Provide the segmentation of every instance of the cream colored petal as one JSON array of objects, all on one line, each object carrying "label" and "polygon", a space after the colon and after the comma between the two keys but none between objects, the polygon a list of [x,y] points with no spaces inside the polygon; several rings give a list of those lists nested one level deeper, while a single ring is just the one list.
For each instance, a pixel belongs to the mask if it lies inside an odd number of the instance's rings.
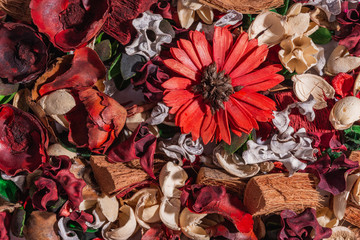
[{"label": "cream colored petal", "polygon": [[118,222],[118,227],[116,228],[111,229],[112,225],[110,222],[104,225],[103,229],[102,230],[102,234],[105,240],[126,240],[131,237],[134,233],[136,229],[137,224],[136,223],[135,215],[133,209],[127,205],[123,205],[119,210],[120,210]]},{"label": "cream colored petal", "polygon": [[209,240],[210,236],[206,233],[205,229],[199,226],[201,222],[201,220],[208,214],[200,214],[192,213],[188,208],[184,208],[180,215],[180,223],[181,229],[185,236],[189,237],[190,239],[203,240]]},{"label": "cream colored petal", "polygon": [[333,228],[333,227],[338,225],[339,223],[339,221],[335,216],[332,210],[327,207],[323,207],[323,208],[317,210],[316,213],[317,220],[318,222],[322,227]]},{"label": "cream colored petal", "polygon": [[310,22],[310,14],[306,13],[301,13],[299,14],[288,18],[285,25],[286,33],[287,35],[291,36],[295,34],[300,35],[304,33],[308,30]]},{"label": "cream colored petal", "polygon": [[309,26],[308,27],[308,28],[304,34],[304,35],[309,36],[315,32],[319,29],[319,26],[315,23],[314,22],[310,22]]},{"label": "cream colored petal", "polygon": [[360,118],[360,99],[353,96],[348,96],[336,102],[332,109],[330,113],[329,119],[334,128],[338,130],[344,130],[349,128],[352,126],[354,122],[359,120]]},{"label": "cream colored petal", "polygon": [[355,233],[347,227],[342,226],[338,226],[331,229],[332,230],[332,234],[330,238],[326,238],[323,240],[356,240],[358,239]]},{"label": "cream colored petal", "polygon": [[[152,227],[148,224],[153,222],[148,222],[145,220],[150,219],[158,221],[160,220],[159,213],[159,202],[157,201],[157,197],[152,195],[147,194],[143,194],[139,199],[136,205],[135,212],[135,216],[137,221],[140,226],[146,229],[150,229]],[[149,211],[148,208],[152,208]],[[151,217],[150,214],[154,214]]]},{"label": "cream colored petal", "polygon": [[183,6],[192,10],[198,10],[204,5],[200,3],[196,0],[180,0],[177,2],[181,2],[181,3]]},{"label": "cream colored petal", "polygon": [[285,29],[283,25],[284,23],[282,16],[276,13],[268,11],[265,11],[257,16],[252,23],[248,29],[249,39],[258,38],[258,45],[266,44],[270,46],[276,45],[276,44],[280,43],[283,38],[285,33]]},{"label": "cream colored petal", "polygon": [[160,221],[161,220],[159,214],[159,205],[155,205],[145,208],[144,209],[141,216],[143,221],[149,223],[155,223]]},{"label": "cream colored petal", "polygon": [[73,96],[66,90],[65,89],[61,89],[53,92],[41,98],[39,101],[40,106],[42,107],[47,115],[61,115],[65,114],[71,110],[72,108],[76,106],[75,100]]},{"label": "cream colored petal", "polygon": [[353,93],[355,97],[357,94],[360,90],[360,75],[359,73],[355,81],[353,88]]},{"label": "cream colored petal", "polygon": [[182,3],[182,1],[178,1],[177,7],[179,20],[182,27],[186,29],[190,27],[194,21],[195,17],[195,11],[189,8],[185,7]]},{"label": "cream colored petal", "polygon": [[360,206],[360,178],[358,178],[354,185],[354,186],[351,192],[351,198],[352,202],[359,206]]},{"label": "cream colored petal", "polygon": [[105,196],[98,198],[98,205],[102,212],[102,213],[106,218],[109,222],[115,222],[118,217],[119,202],[118,201],[116,197],[117,196],[109,197],[107,195],[103,195]]},{"label": "cream colored petal", "polygon": [[303,5],[300,3],[296,3],[292,5],[291,6],[288,10],[286,15],[287,17],[291,17],[296,16],[301,13],[301,10]]},{"label": "cream colored petal", "polygon": [[173,230],[179,231],[180,230],[179,223],[179,218],[181,207],[181,203],[179,198],[173,198],[169,199],[165,197],[164,197],[160,206],[160,209],[159,214],[162,222],[169,228]]},{"label": "cream colored petal", "polygon": [[316,99],[316,103],[314,106],[315,109],[322,109],[327,107],[326,99],[330,99],[334,98],[335,92],[334,88],[326,81],[322,77],[312,74],[300,74],[292,76],[293,85],[293,89],[295,94],[300,100],[304,102],[309,98],[310,94]]},{"label": "cream colored petal", "polygon": [[203,22],[207,24],[211,24],[213,23],[214,13],[213,15],[213,10],[208,6],[204,6],[202,7],[198,10],[196,12]]},{"label": "cream colored petal", "polygon": [[180,198],[181,191],[176,188],[183,187],[185,184],[186,179],[187,180],[188,176],[183,168],[177,165],[172,162],[168,162],[162,169],[159,175],[159,179],[160,187],[164,196],[168,197],[169,198],[175,197]]},{"label": "cream colored petal", "polygon": [[48,149],[47,150],[48,155],[51,156],[57,156],[64,155],[69,157],[70,158],[75,158],[77,155],[77,153],[69,151],[69,150],[65,148],[59,143],[55,143],[55,144],[50,145]]},{"label": "cream colored petal", "polygon": [[349,72],[356,68],[360,66],[360,57],[350,56],[345,46],[339,45],[333,50],[333,51],[328,59],[325,69],[326,74],[331,75],[333,76],[339,74],[337,73],[345,72],[343,73]]},{"label": "cream colored petal", "polygon": [[259,172],[260,168],[257,164],[247,164],[243,163],[242,165],[238,164],[235,163],[234,159],[234,155],[227,154],[223,148],[218,148],[214,150],[215,154],[215,157],[220,166],[225,169],[229,173],[238,177],[244,178],[248,178],[253,176],[257,174]]}]

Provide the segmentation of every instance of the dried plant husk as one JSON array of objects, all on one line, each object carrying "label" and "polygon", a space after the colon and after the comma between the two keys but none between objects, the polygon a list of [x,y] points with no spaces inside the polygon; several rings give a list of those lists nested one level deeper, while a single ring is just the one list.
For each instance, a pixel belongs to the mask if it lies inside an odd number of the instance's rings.
[{"label": "dried plant husk", "polygon": [[360,66],[360,57],[352,56],[351,57],[346,46],[338,45],[333,51],[327,61],[327,63],[325,67],[325,73],[331,76],[335,76],[339,73],[344,72],[344,73],[349,72],[355,69]]},{"label": "dried plant husk", "polygon": [[360,118],[360,99],[356,97],[352,96],[348,96],[338,101],[333,107],[330,113],[329,118],[330,121],[333,126],[336,130],[344,130],[350,128],[353,124],[355,122],[359,120]]},{"label": "dried plant husk", "polygon": [[0,0],[0,10],[2,10],[12,17],[18,20],[29,22],[31,22],[32,18],[31,19],[31,14],[29,6],[31,0]]},{"label": "dried plant husk", "polygon": [[293,87],[295,95],[303,102],[307,100],[311,95],[315,98],[316,102],[314,106],[315,109],[322,109],[327,107],[326,98],[330,99],[334,98],[335,92],[334,88],[326,81],[322,77],[312,74],[300,74],[292,76],[292,80],[294,83],[294,87]]},{"label": "dried plant husk", "polygon": [[199,2],[205,5],[207,5],[215,9],[225,12],[232,9],[242,13],[245,14],[253,14],[258,13],[266,9],[275,8],[280,6],[283,5],[284,1],[282,0],[264,0],[260,1],[244,0],[199,0]]}]

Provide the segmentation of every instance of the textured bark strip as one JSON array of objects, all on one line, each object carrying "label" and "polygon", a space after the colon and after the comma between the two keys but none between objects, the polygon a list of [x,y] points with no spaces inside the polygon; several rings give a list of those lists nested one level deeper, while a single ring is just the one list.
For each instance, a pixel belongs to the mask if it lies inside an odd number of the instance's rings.
[{"label": "textured bark strip", "polygon": [[345,213],[344,218],[345,220],[359,228],[360,228],[360,207],[358,206],[354,206],[356,205],[349,201],[348,202]]},{"label": "textured bark strip", "polygon": [[223,186],[229,191],[237,193],[241,199],[244,195],[244,191],[246,186],[246,182],[241,180],[240,178],[232,176],[228,174],[221,170],[204,167],[202,167],[199,171],[196,182],[198,184],[214,186]]},{"label": "textured bark strip", "polygon": [[128,186],[148,179],[148,175],[138,166],[131,165],[131,163],[110,163],[107,161],[105,156],[91,156],[90,161],[91,166],[93,170],[95,178],[100,187],[102,191],[109,195],[114,193],[116,190],[124,188]]},{"label": "textured bark strip", "polygon": [[279,7],[280,6],[284,4],[284,0],[263,0],[259,1],[249,0],[199,0],[199,2],[224,12],[233,9],[244,14],[252,14],[261,12],[262,10]]},{"label": "textured bark strip", "polygon": [[246,187],[244,197],[244,204],[250,214],[257,216],[266,214],[277,213],[285,209],[289,209],[297,212],[301,212],[307,208],[315,208],[321,205],[320,203],[321,197],[315,189],[315,179],[310,175],[306,173],[295,173],[292,177],[288,177],[284,174],[271,174],[254,177],[249,181]]}]

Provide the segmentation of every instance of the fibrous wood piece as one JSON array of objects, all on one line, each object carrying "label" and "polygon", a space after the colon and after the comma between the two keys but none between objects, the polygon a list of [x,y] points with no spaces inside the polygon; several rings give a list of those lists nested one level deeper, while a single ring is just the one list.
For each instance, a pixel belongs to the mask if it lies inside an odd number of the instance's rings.
[{"label": "fibrous wood piece", "polygon": [[260,1],[246,0],[199,0],[200,3],[207,5],[211,7],[219,10],[225,12],[229,10],[233,9],[244,14],[253,14],[258,13],[266,9],[274,8],[279,7],[284,4],[284,0],[264,0]]},{"label": "fibrous wood piece", "polygon": [[115,193],[118,189],[122,189],[128,186],[148,179],[148,175],[143,170],[136,166],[132,164],[122,163],[111,163],[107,161],[105,156],[91,156],[90,161],[91,166],[94,173],[95,178],[101,189],[105,193],[109,195]]},{"label": "fibrous wood piece", "polygon": [[250,214],[257,216],[258,215],[267,215],[273,213],[277,213],[285,209],[289,209],[299,213],[308,208],[315,208],[320,206],[321,196],[316,190],[315,180],[310,174],[304,173],[297,173],[290,177],[288,177],[284,174],[271,174],[254,177],[249,181],[246,187],[244,197],[244,204]]},{"label": "fibrous wood piece", "polygon": [[232,176],[221,170],[206,167],[202,167],[199,171],[196,182],[197,184],[201,184],[215,186],[223,186],[228,190],[236,193],[242,198],[244,194],[244,191],[246,186],[246,182],[241,180],[240,178]]},{"label": "fibrous wood piece", "polygon": [[353,225],[359,228],[360,228],[360,207],[356,205],[349,201],[348,202],[345,213],[344,218],[347,221]]},{"label": "fibrous wood piece", "polygon": [[20,20],[30,22],[32,21],[29,4],[31,0],[0,0],[0,10],[2,10],[14,18]]}]

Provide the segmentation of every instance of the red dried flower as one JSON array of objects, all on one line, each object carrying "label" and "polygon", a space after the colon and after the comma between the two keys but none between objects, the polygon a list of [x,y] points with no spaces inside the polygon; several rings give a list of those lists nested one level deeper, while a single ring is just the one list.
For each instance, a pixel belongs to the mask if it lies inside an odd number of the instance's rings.
[{"label": "red dried flower", "polygon": [[32,172],[38,168],[43,163],[47,161],[47,155],[45,150],[48,146],[49,141],[47,133],[40,121],[32,115],[16,108],[8,104],[0,105],[0,169],[8,175],[14,175],[19,172],[24,171]]},{"label": "red dried flower", "polygon": [[108,15],[109,5],[108,0],[99,1],[95,0],[32,0],[30,4],[32,20],[38,28],[40,32],[45,33],[50,39],[54,46],[64,51],[69,51],[82,46],[91,40],[100,30]]},{"label": "red dried flower", "polygon": [[14,23],[0,23],[0,78],[10,83],[27,83],[37,78],[45,69],[47,62],[47,48],[40,36],[36,34],[32,28],[24,24]]},{"label": "red dried flower", "polygon": [[162,85],[165,89],[163,101],[171,108],[170,113],[176,114],[175,124],[181,127],[183,133],[191,133],[194,140],[202,137],[205,144],[216,137],[217,141],[224,140],[227,144],[231,143],[230,130],[240,136],[243,132],[248,133],[254,128],[258,129],[257,121],[267,121],[272,118],[272,110],[275,110],[275,103],[270,99],[256,92],[267,90],[284,80],[283,76],[275,74],[282,69],[282,65],[270,65],[259,69],[260,64],[265,60],[268,50],[266,45],[258,46],[257,39],[249,40],[246,32],[242,33],[234,44],[232,35],[227,28],[215,27],[212,48],[203,34],[197,31],[190,32],[190,41],[182,39],[178,41],[179,48],[171,48],[172,56],[176,59],[168,59],[164,61],[166,66],[183,77],[172,77]]},{"label": "red dried flower", "polygon": [[105,153],[115,139],[119,134],[125,124],[126,116],[126,110],[120,104],[110,97],[103,93],[91,88],[85,88],[78,91],[73,90],[73,95],[77,101],[76,106],[69,112],[65,116],[69,123],[69,130],[70,130],[68,138],[70,142],[74,144],[78,147],[86,147],[96,153]]}]

